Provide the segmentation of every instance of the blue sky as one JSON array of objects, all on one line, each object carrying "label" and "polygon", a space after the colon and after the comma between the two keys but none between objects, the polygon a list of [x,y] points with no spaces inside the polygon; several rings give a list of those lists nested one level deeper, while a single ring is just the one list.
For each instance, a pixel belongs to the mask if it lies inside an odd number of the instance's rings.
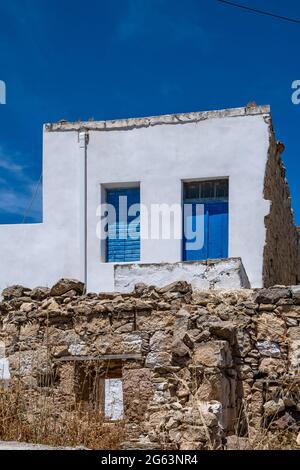
[{"label": "blue sky", "polygon": [[[7,87],[7,105],[0,105],[0,223],[18,223],[23,221],[25,213],[27,222],[42,221],[42,199],[40,187],[29,210],[31,198],[41,174],[42,154],[42,123],[63,119],[72,120],[94,118],[98,120],[244,106],[250,101],[271,105],[277,138],[286,144],[284,156],[297,224],[300,225],[299,166],[300,140],[300,107],[291,103],[291,83],[300,78],[299,55],[300,24],[293,24],[221,4],[216,0],[93,0],[86,2],[77,0],[0,0],[0,80],[5,80]],[[300,2],[293,0],[236,0],[237,3],[300,19]]]}]

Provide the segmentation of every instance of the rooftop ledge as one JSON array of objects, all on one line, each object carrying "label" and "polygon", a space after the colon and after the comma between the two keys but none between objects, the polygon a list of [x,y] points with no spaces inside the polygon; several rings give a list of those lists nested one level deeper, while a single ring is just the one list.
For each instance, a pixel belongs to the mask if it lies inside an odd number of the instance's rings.
[{"label": "rooftop ledge", "polygon": [[169,124],[175,124],[197,122],[209,119],[231,117],[238,117],[256,115],[270,115],[270,105],[264,105],[260,106],[254,105],[249,105],[245,107],[197,112],[165,115],[146,117],[124,119],[101,121],[92,121],[94,120],[84,121],[70,122],[63,120],[59,121],[56,123],[49,123],[44,125],[44,131],[47,132],[70,131],[80,131],[85,130],[98,131],[127,129],[131,129],[145,127],[151,127],[156,125]]}]

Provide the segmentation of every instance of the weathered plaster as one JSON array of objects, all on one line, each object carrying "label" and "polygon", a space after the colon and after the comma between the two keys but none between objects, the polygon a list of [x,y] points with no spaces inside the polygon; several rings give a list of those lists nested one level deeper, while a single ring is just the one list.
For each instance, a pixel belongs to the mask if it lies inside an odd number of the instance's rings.
[{"label": "weathered plaster", "polygon": [[[182,182],[186,180],[225,177],[229,177],[229,257],[241,257],[252,287],[260,287],[263,281],[263,253],[266,235],[264,219],[269,212],[270,203],[263,198],[264,177],[269,145],[270,117],[268,106],[145,118],[102,122],[59,123],[44,126],[43,166],[43,225],[0,226],[0,256],[3,268],[0,273],[0,289],[10,284],[19,283],[29,285],[51,285],[60,277],[80,278],[80,191],[81,169],[78,132],[86,128],[89,132],[87,164],[88,191],[87,200],[88,221],[87,236],[88,251],[87,256],[87,290],[92,291],[114,291],[114,264],[104,264],[105,254],[96,235],[96,228],[99,220],[96,216],[97,207],[103,200],[104,186],[116,184],[141,184],[141,201],[148,209],[153,203],[182,204]],[[168,240],[141,240],[141,263],[167,263],[180,262],[182,258],[182,245],[180,239]],[[143,220],[141,226],[142,234],[145,227]]]},{"label": "weathered plaster", "polygon": [[207,263],[203,262],[194,262],[154,264],[143,264],[115,265],[115,287],[118,292],[132,292],[136,284],[142,283],[162,287],[170,283],[180,281],[185,281],[191,284],[193,288],[197,290],[216,289],[228,289],[249,288],[250,284],[240,259],[230,259]]}]

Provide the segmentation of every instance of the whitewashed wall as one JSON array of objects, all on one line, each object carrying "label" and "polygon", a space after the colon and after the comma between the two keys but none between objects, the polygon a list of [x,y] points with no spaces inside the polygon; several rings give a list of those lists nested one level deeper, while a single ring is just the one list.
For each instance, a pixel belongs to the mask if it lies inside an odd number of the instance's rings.
[{"label": "whitewashed wall", "polygon": [[[229,257],[241,257],[252,286],[257,287],[262,285],[263,252],[265,240],[264,216],[269,213],[269,202],[263,199],[263,185],[269,142],[268,108],[253,110],[251,115],[245,115],[244,108],[213,113],[198,113],[199,120],[168,125],[158,118],[156,125],[144,126],[142,119],[137,126],[115,122],[109,125],[101,123],[86,124],[95,129],[89,131],[88,164],[88,291],[110,291],[114,289],[114,266],[103,262],[104,256],[96,235],[96,226],[99,221],[96,216],[96,209],[101,200],[101,186],[116,183],[139,183],[141,190],[141,202],[149,207],[153,203],[182,203],[182,181],[196,178],[229,177]],[[44,130],[44,224],[20,226],[0,226],[0,289],[15,282],[32,287],[38,285],[51,285],[60,277],[80,277],[80,157],[78,138],[79,124],[67,124]],[[181,240],[143,240],[141,246],[141,263],[181,262]]]}]

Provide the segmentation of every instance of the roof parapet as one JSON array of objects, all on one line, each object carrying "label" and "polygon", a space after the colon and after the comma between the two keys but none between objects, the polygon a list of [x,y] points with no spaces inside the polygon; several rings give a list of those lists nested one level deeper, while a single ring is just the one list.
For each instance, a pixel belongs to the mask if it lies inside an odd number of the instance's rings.
[{"label": "roof parapet", "polygon": [[134,118],[100,121],[84,121],[70,122],[63,120],[53,123],[44,124],[44,131],[47,132],[74,131],[91,130],[89,131],[103,131],[140,128],[145,127],[151,127],[156,125],[171,124],[181,124],[197,122],[209,119],[232,117],[239,117],[253,115],[270,115],[270,105],[263,105],[261,106],[249,106],[237,108],[231,108],[220,110],[215,110],[198,112],[162,115],[157,116]]}]

